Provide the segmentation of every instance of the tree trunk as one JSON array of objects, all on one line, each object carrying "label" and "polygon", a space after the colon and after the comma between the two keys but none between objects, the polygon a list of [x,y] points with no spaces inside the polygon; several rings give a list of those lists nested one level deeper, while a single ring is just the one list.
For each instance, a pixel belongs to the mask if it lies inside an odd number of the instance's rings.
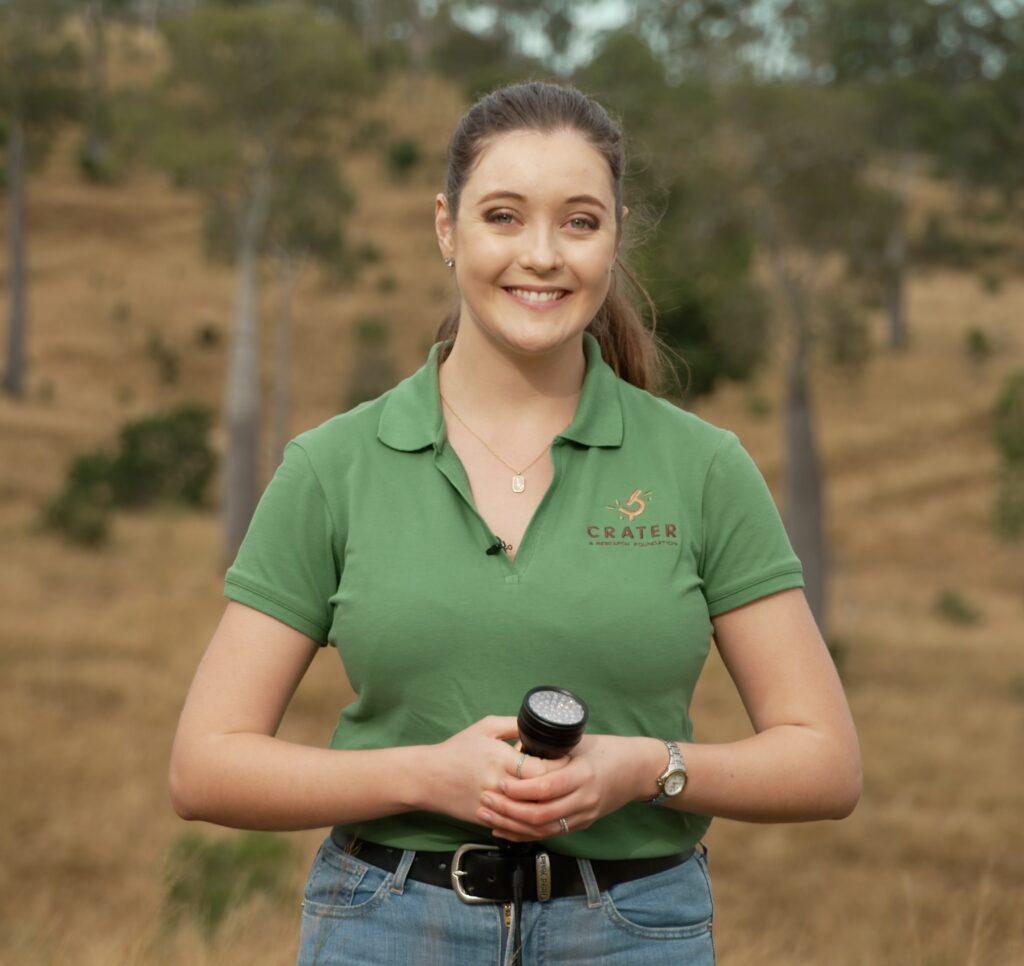
[{"label": "tree trunk", "polygon": [[822,478],[817,450],[812,401],[808,377],[809,329],[804,292],[799,281],[789,276],[784,282],[790,307],[794,344],[789,364],[786,405],[785,430],[787,455],[784,491],[787,529],[795,551],[803,564],[808,603],[822,633],[827,639],[826,610],[827,561]]},{"label": "tree trunk", "polygon": [[85,19],[89,40],[89,99],[87,115],[87,132],[84,156],[87,169],[95,177],[101,179],[109,173],[109,161],[107,77],[107,58],[105,24],[103,0],[88,0],[85,4]]},{"label": "tree trunk", "polygon": [[433,35],[437,14],[429,18],[425,17],[418,3],[414,3],[411,14],[413,25],[412,33],[409,42],[410,68],[406,76],[406,98],[409,103],[423,103],[426,89],[423,80],[430,66],[433,44]]},{"label": "tree trunk", "polygon": [[260,376],[258,352],[257,299],[259,250],[269,208],[269,177],[259,174],[240,219],[237,258],[237,287],[234,330],[232,335],[225,392],[225,417],[227,433],[223,478],[223,512],[225,528],[225,554],[229,562],[234,559],[247,530],[261,492],[260,463]]},{"label": "tree trunk", "polygon": [[8,349],[3,384],[5,390],[16,398],[24,397],[28,316],[26,298],[26,233],[24,167],[24,130],[20,118],[14,117],[10,122],[7,150],[9,275],[9,308]]},{"label": "tree trunk", "polygon": [[291,365],[292,329],[291,306],[295,280],[298,270],[296,259],[286,251],[282,251],[277,258],[277,298],[276,341],[274,367],[274,391],[270,456],[269,466],[276,467],[282,459],[284,448],[291,436],[290,427]]}]

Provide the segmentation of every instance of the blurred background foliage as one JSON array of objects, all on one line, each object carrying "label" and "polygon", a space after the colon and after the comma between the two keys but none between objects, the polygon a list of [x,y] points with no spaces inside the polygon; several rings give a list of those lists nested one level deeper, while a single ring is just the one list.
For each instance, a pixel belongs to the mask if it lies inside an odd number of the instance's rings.
[{"label": "blurred background foliage", "polygon": [[[753,424],[777,416],[783,434],[777,488],[791,536],[807,572],[809,600],[834,652],[850,663],[848,638],[832,632],[834,561],[816,385],[823,381],[856,396],[872,366],[890,374],[930,338],[908,295],[911,281],[948,270],[974,277],[982,297],[997,298],[1020,278],[1024,245],[1024,0],[506,0],[0,0],[0,175],[6,212],[3,401],[13,439],[34,432],[64,400],[65,357],[32,349],[45,332],[82,332],[73,350],[89,356],[90,331],[109,330],[123,354],[106,361],[101,379],[131,416],[59,431],[64,480],[50,479],[32,517],[78,546],[109,553],[114,510],[213,506],[211,487],[219,487],[220,561],[231,560],[287,439],[306,426],[309,355],[330,373],[325,415],[385,392],[430,339],[430,324],[451,297],[441,273],[425,284],[424,261],[436,260],[429,209],[444,173],[443,141],[465,103],[500,84],[530,78],[571,83],[592,94],[622,121],[627,138],[628,253],[674,373],[664,393],[680,405],[701,409],[729,388],[741,393]],[[148,298],[118,294],[104,317],[33,317],[59,270],[34,246],[35,219],[60,158],[71,158],[70,180],[103,196],[134,247],[150,246],[162,277],[177,277],[168,242],[141,227],[176,204],[201,226],[194,248],[210,268],[231,273],[229,300],[215,304],[178,303],[175,283]],[[1018,366],[991,388],[983,435],[991,459],[992,495],[981,516],[988,536],[1017,547],[1024,536],[1024,379]],[[180,841],[169,895],[213,930],[229,898],[201,894],[231,854],[189,839]],[[978,384],[1018,345],[970,316],[957,329],[962,358]],[[977,628],[991,612],[945,584],[922,603],[922,610],[958,629]],[[341,350],[295,318],[294,306],[313,291],[331,307]],[[75,222],[74,205],[59,207],[78,248],[116,227]],[[142,359],[158,386],[150,391],[131,374]],[[90,290],[106,292],[116,265],[89,279]],[[407,300],[426,305],[427,322],[408,322]],[[784,385],[775,398],[763,386],[769,368]]]}]

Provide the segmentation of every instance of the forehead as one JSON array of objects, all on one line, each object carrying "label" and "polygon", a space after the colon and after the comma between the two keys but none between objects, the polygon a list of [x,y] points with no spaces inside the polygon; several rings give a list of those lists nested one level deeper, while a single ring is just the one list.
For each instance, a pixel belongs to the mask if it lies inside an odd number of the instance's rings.
[{"label": "forehead", "polygon": [[505,189],[523,194],[529,198],[586,193],[592,194],[612,205],[613,193],[611,171],[606,159],[579,133],[571,129],[546,133],[529,131],[503,133],[488,140],[463,188],[463,194],[469,201],[496,189]]}]

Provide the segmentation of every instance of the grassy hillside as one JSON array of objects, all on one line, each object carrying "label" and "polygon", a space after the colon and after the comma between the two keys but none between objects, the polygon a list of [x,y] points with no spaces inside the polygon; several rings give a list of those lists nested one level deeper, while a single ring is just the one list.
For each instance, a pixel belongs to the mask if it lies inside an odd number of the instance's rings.
[{"label": "grassy hillside", "polygon": [[[299,888],[321,832],[296,833],[288,902],[259,899],[233,914],[212,946],[190,927],[158,941],[166,855],[185,829],[168,805],[165,778],[170,740],[189,680],[222,610],[220,530],[214,514],[171,511],[117,516],[112,543],[101,551],[79,550],[36,530],[40,504],[59,489],[67,460],[83,449],[110,442],[123,421],[187,399],[219,406],[233,291],[231,271],[203,262],[198,201],[141,172],[114,190],[81,185],[66,147],[30,185],[32,312],[30,394],[23,404],[0,398],[0,750],[4,764],[0,819],[6,837],[0,876],[0,962],[278,964],[294,959]],[[1019,774],[1024,730],[1024,549],[995,542],[987,523],[997,480],[989,417],[1003,376],[1024,364],[1024,278],[1012,278],[991,295],[969,273],[915,275],[909,291],[913,346],[899,358],[880,350],[856,383],[823,369],[815,377],[835,572],[831,593],[832,623],[863,745],[866,793],[854,817],[840,824],[760,827],[717,821],[709,838],[716,889],[720,962],[727,964],[973,964],[1024,962],[1024,862],[1020,851],[1024,790]],[[355,325],[366,314],[386,317],[402,373],[417,366],[451,294],[431,228],[445,135],[459,112],[458,98],[444,87],[418,92],[400,83],[382,98],[392,133],[417,137],[428,154],[423,170],[401,184],[388,179],[378,146],[351,153],[344,163],[360,199],[350,238],[383,253],[348,290],[330,289],[312,271],[302,279],[296,310],[293,433],[336,413],[349,375]],[[771,366],[753,387],[729,387],[701,406],[701,416],[737,431],[774,485],[782,457],[778,371]],[[290,740],[325,744],[347,693],[335,652],[323,651],[304,682],[281,731]],[[697,694],[698,740],[727,740],[750,731],[721,663],[713,660]],[[985,328],[998,350],[981,370],[968,364],[962,345],[968,326]],[[935,609],[945,592],[955,592],[981,615],[974,624],[953,624]],[[160,357],[177,356],[178,380],[161,381]],[[225,336],[219,346],[203,346],[199,330],[213,325]],[[268,289],[264,361],[272,349]],[[235,834],[203,826],[209,837]]]}]

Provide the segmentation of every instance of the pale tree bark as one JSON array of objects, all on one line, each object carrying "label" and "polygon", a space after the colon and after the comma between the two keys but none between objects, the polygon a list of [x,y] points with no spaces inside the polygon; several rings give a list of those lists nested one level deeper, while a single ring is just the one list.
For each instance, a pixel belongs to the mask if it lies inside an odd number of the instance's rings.
[{"label": "pale tree bark", "polygon": [[272,408],[270,456],[269,466],[274,467],[280,464],[285,446],[290,438],[292,333],[292,322],[291,307],[295,281],[299,273],[303,259],[283,249],[276,255],[277,277],[277,302],[274,370],[274,392]]},{"label": "pale tree bark", "polygon": [[233,560],[244,537],[261,492],[260,463],[260,376],[258,346],[257,303],[259,252],[270,206],[270,180],[266,171],[256,174],[250,195],[240,219],[237,258],[237,287],[234,328],[229,355],[224,407],[227,435],[224,463],[222,504],[225,532],[225,553],[228,561]]},{"label": "pale tree bark", "polygon": [[26,296],[26,230],[24,173],[25,161],[24,129],[19,118],[13,117],[8,132],[7,157],[9,275],[9,307],[7,356],[3,382],[4,389],[16,398],[24,397],[28,319]]},{"label": "pale tree bark", "polygon": [[796,279],[788,278],[793,345],[788,365],[785,428],[787,458],[784,479],[784,500],[787,529],[795,550],[803,565],[805,577],[805,592],[812,612],[823,635],[827,638],[826,620],[828,563],[826,548],[822,475],[816,437],[813,401],[809,383],[809,325],[804,292]]},{"label": "pale tree bark", "polygon": [[791,336],[790,356],[788,361],[784,420],[785,460],[783,491],[783,515],[792,545],[803,566],[808,604],[823,635],[827,639],[827,589],[829,565],[825,529],[823,482],[816,437],[813,401],[809,380],[809,363],[811,336],[811,322],[807,302],[808,293],[813,287],[807,276],[786,263],[778,233],[764,230],[768,217],[760,218],[765,249],[769,254],[769,264],[786,304]]},{"label": "pale tree bark", "polygon": [[92,170],[103,173],[108,167],[109,151],[106,114],[108,101],[107,90],[107,54],[105,14],[103,0],[87,0],[84,4],[84,17],[89,38],[89,100],[87,122],[87,135],[85,147],[85,156]]}]

